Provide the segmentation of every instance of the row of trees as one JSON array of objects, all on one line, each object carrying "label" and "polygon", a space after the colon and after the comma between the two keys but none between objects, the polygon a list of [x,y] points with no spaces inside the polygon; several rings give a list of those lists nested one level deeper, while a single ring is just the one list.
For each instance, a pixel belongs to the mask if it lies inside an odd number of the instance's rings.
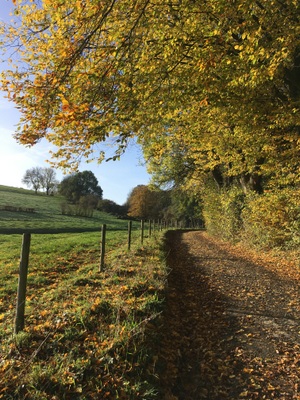
[{"label": "row of trees", "polygon": [[[16,137],[21,143],[32,145],[44,137],[58,147],[57,162],[61,167],[77,166],[79,156],[92,157],[96,143],[106,141],[109,135],[116,146],[116,158],[123,152],[129,139],[135,135],[142,148],[154,181],[163,188],[175,188],[203,204],[203,214],[210,231],[228,232],[231,238],[247,231],[247,237],[256,236],[255,230],[268,232],[267,237],[274,236],[276,225],[282,225],[277,242],[288,239],[293,246],[299,244],[300,209],[296,200],[300,197],[299,143],[300,125],[300,69],[299,2],[292,0],[209,0],[202,2],[191,0],[174,1],[124,0],[44,2],[34,1],[18,1],[15,11],[18,17],[15,24],[2,25],[3,42],[6,50],[12,46],[12,55],[17,51],[22,67],[15,65],[2,73],[1,87],[16,104],[23,114]],[[94,155],[100,161],[106,156],[101,152]],[[226,215],[227,223],[220,224]]]},{"label": "row of trees", "polygon": [[127,214],[129,217],[154,220],[159,219],[180,221],[185,226],[192,225],[192,226],[201,224],[203,219],[202,212],[202,207],[198,200],[187,194],[176,189],[168,190],[162,190],[157,187],[142,185],[137,185],[130,193],[126,202]]},{"label": "row of trees", "polygon": [[45,190],[46,195],[53,194],[57,191],[58,185],[58,181],[56,178],[56,174],[55,170],[51,168],[34,167],[25,171],[22,181],[26,186],[34,189],[36,193],[41,189]]},{"label": "row of trees", "polygon": [[103,190],[99,185],[96,176],[90,171],[85,171],[71,174],[67,176],[60,182],[56,179],[56,174],[55,170],[48,168],[34,167],[26,171],[22,182],[34,189],[36,193],[40,188],[44,189],[47,195],[57,192],[65,197],[68,203],[63,203],[62,210],[63,214],[72,213],[76,208],[76,213],[92,214],[92,210],[97,209],[118,216],[125,218],[154,219],[164,219],[169,220],[174,219],[183,221],[184,223],[198,221],[202,218],[201,208],[197,201],[193,200],[179,191],[171,190],[163,190],[154,187],[143,185],[139,185],[132,189],[124,205],[119,205],[111,200],[103,199]]},{"label": "row of trees", "polygon": [[98,197],[98,199],[102,199],[103,189],[98,185],[98,181],[94,174],[90,171],[85,171],[71,174],[67,176],[60,182],[56,179],[56,171],[51,168],[34,167],[25,171],[22,181],[27,187],[35,189],[36,194],[39,189],[44,189],[47,196],[48,195],[57,192],[65,196],[68,201],[75,203],[83,196],[94,195]]},{"label": "row of trees", "polygon": [[33,167],[25,172],[22,182],[27,186],[34,189],[36,194],[41,189],[45,190],[46,195],[58,193],[64,196],[67,202],[62,204],[62,214],[77,214],[91,216],[94,209],[97,209],[99,203],[102,199],[103,190],[98,184],[98,181],[94,174],[90,171],[85,171],[71,174],[67,176],[60,182],[56,179],[56,173],[54,169],[50,168]]}]

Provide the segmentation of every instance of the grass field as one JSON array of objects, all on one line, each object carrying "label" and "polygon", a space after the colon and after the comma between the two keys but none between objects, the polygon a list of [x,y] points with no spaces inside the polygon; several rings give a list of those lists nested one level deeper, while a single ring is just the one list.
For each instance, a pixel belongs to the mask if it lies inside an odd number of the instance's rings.
[{"label": "grass field", "polygon": [[[127,229],[127,222],[123,220],[118,219],[100,211],[95,211],[92,218],[74,216],[62,215],[61,206],[65,201],[63,197],[58,195],[54,196],[47,196],[42,193],[35,194],[34,191],[9,187],[0,185],[0,229],[0,233],[20,233],[28,231],[35,232],[47,232],[78,231],[99,230],[102,224],[107,224],[109,228],[114,230],[121,229]],[[11,206],[34,209],[35,213],[27,212],[14,212],[1,210],[5,206]]]},{"label": "grass field", "polygon": [[[25,330],[14,335],[14,324],[19,260],[22,234],[0,234],[0,279],[2,283],[0,291],[0,398],[7,399],[149,399],[158,398],[157,378],[154,373],[155,357],[155,343],[159,340],[155,328],[158,323],[163,305],[164,287],[167,274],[161,248],[162,238],[158,233],[151,238],[146,238],[142,247],[139,238],[139,224],[135,225],[131,251],[127,251],[127,222],[102,213],[97,213],[91,218],[65,217],[60,214],[60,198],[36,195],[32,192],[0,186],[0,203],[35,208],[35,219],[29,212],[26,219],[17,212],[9,216],[2,210],[0,216],[1,225],[7,232],[17,228],[22,230],[25,225],[31,232],[39,232],[37,226],[55,231],[79,229],[83,231],[45,234],[33,233],[31,239],[26,305]],[[100,228],[102,223],[107,223],[107,252],[104,271],[99,273],[100,239]]]}]

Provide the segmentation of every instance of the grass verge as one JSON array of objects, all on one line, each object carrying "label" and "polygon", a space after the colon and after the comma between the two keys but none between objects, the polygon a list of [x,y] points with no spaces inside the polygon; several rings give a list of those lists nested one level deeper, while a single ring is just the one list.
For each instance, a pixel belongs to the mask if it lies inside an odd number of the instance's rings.
[{"label": "grass verge", "polygon": [[[98,246],[93,248],[88,241],[74,246],[64,238],[51,247],[51,240],[35,248],[31,259],[26,310],[26,329],[17,335],[13,334],[16,270],[8,275],[3,267],[2,278],[6,277],[6,282],[0,300],[1,343],[0,374],[0,399],[49,399],[53,400],[74,399],[152,399],[157,398],[158,379],[155,374],[155,345],[159,339],[157,335],[157,327],[160,323],[160,314],[162,310],[167,273],[161,246],[161,235],[156,234],[156,238],[146,240],[143,247],[133,243],[130,253],[125,245],[117,245],[107,254],[105,271],[98,273]],[[46,251],[47,246],[51,249],[51,253]],[[41,242],[43,235],[38,235]]]}]

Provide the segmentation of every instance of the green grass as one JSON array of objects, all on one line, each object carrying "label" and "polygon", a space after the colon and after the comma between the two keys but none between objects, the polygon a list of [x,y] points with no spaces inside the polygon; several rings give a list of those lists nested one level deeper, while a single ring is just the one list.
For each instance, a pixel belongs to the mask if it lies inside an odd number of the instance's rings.
[{"label": "green grass", "polygon": [[[105,270],[100,273],[98,269],[99,249],[94,243],[96,238],[92,232],[79,238],[80,234],[58,235],[33,235],[32,252],[30,258],[27,291],[25,329],[16,335],[13,334],[18,271],[16,253],[13,262],[2,264],[0,271],[0,278],[3,283],[0,296],[0,329],[1,351],[0,372],[1,376],[0,389],[0,398],[9,399],[99,399],[156,399],[158,380],[155,374],[155,345],[158,341],[156,330],[163,304],[166,271],[159,247],[160,240],[147,239],[144,247],[140,247],[137,241],[130,252],[115,237],[115,248],[107,254]],[[18,246],[12,246],[10,241],[9,249],[16,250]],[[9,234],[10,239],[17,236]],[[43,242],[48,237],[47,244]]]},{"label": "green grass", "polygon": [[[34,191],[9,187],[0,185],[0,208],[6,205],[25,208],[32,208],[36,211],[34,213],[26,212],[15,212],[0,210],[0,233],[18,233],[31,231],[32,232],[51,232],[99,230],[102,224],[107,224],[108,228],[113,230],[122,229],[127,229],[127,221],[116,218],[106,213],[95,211],[92,218],[85,217],[62,215],[61,208],[61,204],[65,202],[64,198],[58,195],[54,196],[47,196],[41,193],[35,194]],[[135,223],[136,229],[139,224]]]},{"label": "green grass", "polygon": [[[155,345],[159,340],[157,329],[163,304],[165,283],[167,274],[161,248],[161,233],[150,239],[145,235],[144,246],[140,244],[139,224],[134,227],[131,251],[127,251],[127,221],[118,220],[106,214],[99,214],[92,219],[82,218],[82,228],[85,232],[69,232],[50,234],[32,233],[31,238],[26,304],[25,330],[14,335],[14,324],[19,262],[22,234],[0,234],[0,325],[0,399],[81,399],[158,399],[158,381],[155,371]],[[0,188],[1,201],[7,196],[13,195],[16,204],[18,195],[24,200],[29,196],[27,204],[30,208],[35,200],[37,213],[46,227],[52,217],[57,219],[56,226],[73,229],[77,218],[70,218],[69,226],[54,206],[60,202],[54,197],[48,200],[48,207],[44,201],[44,196],[37,196],[27,191],[5,189]],[[101,234],[98,228],[102,223],[107,223],[105,270],[99,273],[99,263]],[[30,230],[35,231],[37,220],[28,218]],[[7,220],[7,228],[13,228],[16,219]],[[90,223],[96,226],[95,231],[90,230]]]}]

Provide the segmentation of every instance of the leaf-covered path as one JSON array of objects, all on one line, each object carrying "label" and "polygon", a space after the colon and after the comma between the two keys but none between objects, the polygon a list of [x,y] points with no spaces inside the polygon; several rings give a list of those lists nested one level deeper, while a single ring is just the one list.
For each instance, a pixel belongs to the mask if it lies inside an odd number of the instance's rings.
[{"label": "leaf-covered path", "polygon": [[162,387],[161,398],[165,400],[232,399],[300,399],[300,300],[299,271],[287,264],[283,266],[273,261],[268,262],[258,258],[254,259],[236,248],[210,238],[203,232],[189,232],[171,231],[167,235],[168,263],[171,270],[168,283],[167,305],[164,317],[163,330],[159,356],[157,364]]}]

